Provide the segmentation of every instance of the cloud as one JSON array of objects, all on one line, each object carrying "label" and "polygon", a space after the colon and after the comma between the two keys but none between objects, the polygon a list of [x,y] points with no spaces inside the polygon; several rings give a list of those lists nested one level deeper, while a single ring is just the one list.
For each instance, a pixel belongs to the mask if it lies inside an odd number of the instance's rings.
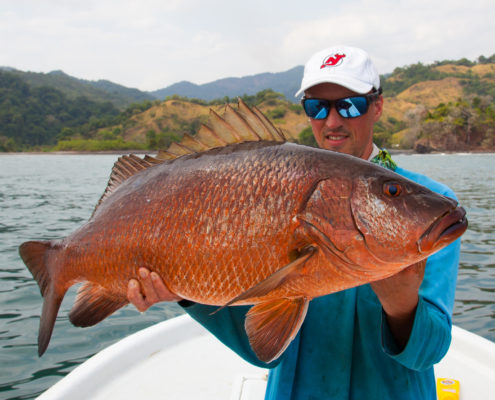
[{"label": "cloud", "polygon": [[495,30],[487,16],[495,13],[495,2],[486,0],[435,2],[423,0],[350,0],[338,3],[320,0],[293,5],[281,0],[240,2],[213,0],[206,3],[198,0],[119,0],[63,1],[59,0],[0,2],[0,64],[20,69],[47,72],[56,68],[83,79],[108,79],[121,84],[146,90],[154,90],[182,80],[202,83],[225,77],[250,75],[258,73],[283,71],[304,63],[312,53],[332,44],[342,43],[364,48],[371,54],[381,73],[390,72],[395,68],[420,61],[425,63],[445,59],[474,58],[495,53],[493,38]]},{"label": "cloud", "polygon": [[313,52],[334,44],[348,44],[364,48],[371,54],[381,71],[390,72],[394,67],[422,61],[429,62],[446,58],[456,59],[464,57],[473,59],[484,53],[491,55],[495,49],[491,37],[495,31],[491,22],[482,16],[495,12],[495,5],[491,2],[480,0],[468,1],[434,2],[421,0],[415,1],[393,1],[379,0],[374,2],[362,1],[349,2],[341,8],[339,14],[329,13],[311,21],[301,21],[285,36],[283,44],[285,54],[290,58],[294,53],[305,56],[293,62],[304,62]]}]

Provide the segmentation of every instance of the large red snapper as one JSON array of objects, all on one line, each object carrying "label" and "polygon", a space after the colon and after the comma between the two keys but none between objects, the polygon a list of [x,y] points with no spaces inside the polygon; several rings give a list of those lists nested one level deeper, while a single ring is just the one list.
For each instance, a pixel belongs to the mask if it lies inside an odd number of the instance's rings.
[{"label": "large red snapper", "polygon": [[68,288],[78,282],[84,282],[70,313],[70,321],[77,326],[93,326],[127,303],[126,293],[128,281],[135,276],[138,268],[143,266],[157,272],[171,291],[181,297],[199,303],[224,306],[229,305],[253,304],[246,318],[246,331],[253,349],[261,360],[269,361],[278,357],[293,339],[304,319],[309,301],[313,298],[388,277],[439,250],[463,234],[467,226],[464,210],[453,200],[437,194],[388,170],[351,156],[289,143],[281,143],[282,135],[256,110],[252,111],[241,102],[239,111],[228,108],[223,119],[213,113],[211,119],[212,129],[204,127],[197,136],[186,136],[181,144],[176,144],[160,156],[169,160],[124,156],[116,163],[107,189],[89,221],[69,236],[58,240],[25,242],[20,247],[20,255],[38,282],[44,299],[38,344],[40,356],[48,345],[60,304]]}]

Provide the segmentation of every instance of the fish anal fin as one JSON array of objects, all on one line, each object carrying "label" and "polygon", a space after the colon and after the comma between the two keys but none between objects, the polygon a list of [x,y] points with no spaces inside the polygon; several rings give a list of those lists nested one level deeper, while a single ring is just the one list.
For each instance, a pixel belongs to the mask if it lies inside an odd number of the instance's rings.
[{"label": "fish anal fin", "polygon": [[74,304],[69,315],[70,322],[76,326],[83,327],[93,326],[107,317],[128,303],[127,297],[115,295],[99,285],[87,281],[79,290]]},{"label": "fish anal fin", "polygon": [[262,281],[252,287],[231,300],[226,304],[217,310],[216,309],[215,313],[228,306],[233,305],[241,301],[262,297],[279,287],[285,282],[290,279],[295,279],[300,276],[304,264],[316,253],[317,249],[313,246],[309,246],[300,252],[297,258]]},{"label": "fish anal fin", "polygon": [[268,363],[278,358],[286,349],[297,334],[305,318],[308,308],[309,300],[302,297],[287,299],[277,299],[257,304],[250,309],[246,315],[245,326],[246,331],[251,347],[259,359],[264,362]]}]

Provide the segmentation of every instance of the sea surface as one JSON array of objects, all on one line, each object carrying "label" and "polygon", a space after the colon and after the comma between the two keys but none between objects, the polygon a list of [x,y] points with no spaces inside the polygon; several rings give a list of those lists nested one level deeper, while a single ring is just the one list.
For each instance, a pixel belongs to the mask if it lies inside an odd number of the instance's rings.
[{"label": "sea surface", "polygon": [[[80,226],[89,218],[96,203],[105,189],[116,155],[0,155],[0,399],[30,399],[35,397],[92,355],[131,333],[182,313],[181,308],[173,304],[156,305],[142,315],[131,306],[125,307],[96,326],[83,329],[72,326],[67,316],[75,297],[76,287],[69,291],[61,307],[48,350],[41,359],[37,354],[37,334],[42,301],[38,287],[18,255],[18,246],[24,241],[36,239],[50,239],[64,237]],[[397,155],[393,157],[402,167],[423,173],[450,186],[468,212],[469,227],[463,239],[453,323],[495,342],[495,154],[437,154],[432,155]]]}]

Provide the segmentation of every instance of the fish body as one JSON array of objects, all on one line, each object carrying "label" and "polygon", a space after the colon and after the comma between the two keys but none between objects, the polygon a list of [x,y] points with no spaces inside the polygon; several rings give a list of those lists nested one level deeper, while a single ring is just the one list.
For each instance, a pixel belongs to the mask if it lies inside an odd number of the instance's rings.
[{"label": "fish body", "polygon": [[41,242],[27,242],[21,245],[20,254],[38,282],[45,299],[40,323],[39,352],[43,353],[48,344],[60,303],[69,286],[84,281],[70,315],[71,322],[78,326],[94,325],[128,302],[126,295],[128,283],[142,266],[157,272],[171,291],[180,297],[199,303],[219,306],[253,304],[246,320],[246,330],[254,350],[260,359],[269,361],[279,356],[294,337],[303,321],[309,301],[313,298],[388,277],[437,251],[461,235],[466,228],[465,214],[455,201],[439,195],[388,170],[351,156],[289,143],[261,140],[228,145],[187,155],[168,161],[150,162],[134,157],[122,157],[113,170],[120,170],[120,178],[103,197],[89,221],[65,239]]}]

